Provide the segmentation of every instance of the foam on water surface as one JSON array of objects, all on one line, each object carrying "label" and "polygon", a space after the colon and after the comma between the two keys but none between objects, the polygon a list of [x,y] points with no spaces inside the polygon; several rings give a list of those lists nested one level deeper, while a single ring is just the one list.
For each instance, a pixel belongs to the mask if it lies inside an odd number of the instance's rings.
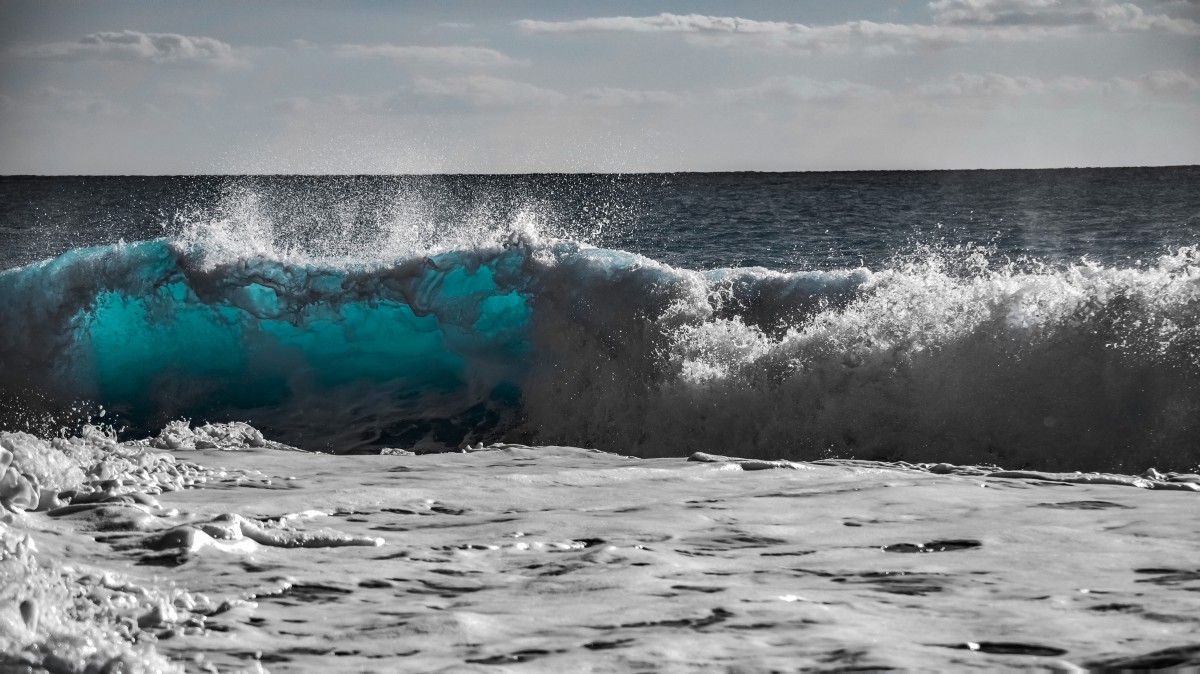
[{"label": "foam on water surface", "polygon": [[[310,671],[327,668],[414,671],[525,663],[545,671],[739,668],[758,670],[806,668],[957,669],[1197,666],[1196,638],[1198,529],[1192,515],[1200,476],[1011,474],[984,467],[827,460],[803,465],[707,455],[684,459],[642,459],[577,448],[498,444],[456,454],[335,456],[272,445],[248,426],[176,426],[153,439],[123,443],[99,432],[55,442],[3,433],[0,443],[23,443],[22,464],[72,464],[77,472],[47,472],[47,482],[71,480],[59,503],[24,512],[8,510],[0,530],[0,639],[5,664],[71,672],[119,666],[126,671]],[[1137,489],[1161,484],[1187,486],[1176,490]],[[173,454],[150,447],[179,444]]]}]

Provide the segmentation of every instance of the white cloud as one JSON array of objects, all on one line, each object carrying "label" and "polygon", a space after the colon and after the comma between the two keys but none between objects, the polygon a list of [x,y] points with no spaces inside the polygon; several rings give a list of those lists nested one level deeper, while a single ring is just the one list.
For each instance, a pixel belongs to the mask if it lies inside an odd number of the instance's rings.
[{"label": "white cloud", "polygon": [[529,20],[521,20],[514,23],[522,31],[532,33],[563,33],[608,31],[631,32],[697,32],[775,34],[808,30],[807,26],[783,22],[747,20],[735,17],[715,17],[696,14],[682,15],[664,13],[656,16],[636,17],[625,16],[598,18],[588,18],[579,20],[556,22]]},{"label": "white cloud", "polygon": [[955,97],[984,98],[1007,96],[1015,96],[1046,93],[1049,88],[1046,82],[1037,77],[1004,75],[996,73],[980,74],[958,73],[949,78],[927,82],[919,86],[917,90],[919,94],[930,97]]},{"label": "white cloud", "polygon": [[383,114],[395,111],[396,102],[402,98],[401,94],[392,93],[367,96],[342,93],[337,93],[312,97],[306,96],[292,96],[275,99],[266,103],[264,107],[271,113],[284,115],[301,114],[331,114],[335,115],[354,114]]},{"label": "white cloud", "polygon": [[1086,29],[1110,31],[1157,31],[1200,36],[1200,25],[1189,19],[1147,13],[1136,5],[1108,0],[935,0],[929,4],[935,20],[932,24],[853,21],[823,26],[694,14],[684,15],[665,13],[654,16],[633,17],[627,16],[589,18],[567,21],[519,20],[513,24],[528,34],[562,34],[606,32],[683,34],[694,42],[718,46],[741,44],[786,48],[804,52],[843,51],[856,48],[880,56],[921,48],[934,48],[988,41],[1035,41],[1075,35]]},{"label": "white cloud", "polygon": [[678,105],[688,99],[686,95],[659,90],[635,90],[607,87],[592,87],[584,90],[574,97],[576,101],[586,105],[594,105],[604,107],[646,106],[661,106]]},{"label": "white cloud", "polygon": [[384,115],[395,114],[418,114],[448,106],[452,108],[506,110],[521,113],[548,107],[557,107],[563,112],[588,108],[647,107],[663,107],[680,105],[692,99],[690,94],[663,91],[592,87],[570,94],[521,82],[485,76],[471,76],[440,79],[417,77],[412,86],[374,95],[332,94],[318,97],[296,96],[279,98],[265,104],[265,109],[274,114],[289,115],[346,114]]},{"label": "white cloud", "polygon": [[989,107],[1019,100],[1054,99],[1062,101],[1085,96],[1163,96],[1185,94],[1200,90],[1197,78],[1177,70],[1151,72],[1136,78],[1091,79],[1078,76],[1042,77],[996,73],[962,73],[914,84],[883,87],[843,79],[823,80],[801,76],[771,76],[745,87],[686,91],[644,90],[615,87],[590,87],[566,92],[519,81],[482,75],[444,78],[416,77],[412,85],[373,95],[336,94],[282,97],[264,105],[271,113],[288,116],[341,115],[408,115],[435,112],[440,114],[476,110],[508,111],[519,115],[551,108],[566,117],[595,108],[671,108],[682,111],[705,101],[746,107],[766,113],[792,111],[800,106],[830,109],[870,109],[925,104],[931,101],[954,101],[953,106]]},{"label": "white cloud", "polygon": [[820,102],[888,96],[890,92],[863,84],[850,82],[845,80],[824,81],[803,77],[770,77],[750,87],[735,89],[717,89],[717,95],[724,100],[737,103],[792,102]]},{"label": "white cloud", "polygon": [[1129,92],[1168,96],[1194,93],[1200,91],[1200,81],[1180,70],[1157,70],[1145,74],[1134,80],[1118,78],[1114,81],[1122,89]]},{"label": "white cloud", "polygon": [[1120,77],[1102,80],[1073,76],[1050,78],[993,73],[983,74],[958,73],[948,78],[928,81],[917,87],[916,94],[931,98],[966,98],[979,100],[1028,96],[1069,96],[1122,93],[1138,95],[1168,96],[1200,92],[1200,81],[1180,70],[1158,70],[1133,79]]},{"label": "white cloud", "polygon": [[1200,20],[1200,0],[1157,0],[1156,5],[1161,8],[1170,15],[1195,20]]},{"label": "white cloud", "polygon": [[1162,14],[1148,14],[1140,7],[1131,3],[1123,3],[1112,0],[935,0],[929,4],[936,22],[963,25],[988,26],[1084,26],[1116,31],[1125,30],[1155,30],[1193,35],[1200,34],[1200,26],[1190,19],[1172,17]]},{"label": "white cloud", "polygon": [[477,108],[505,108],[556,105],[565,101],[566,96],[556,91],[517,81],[486,76],[464,77],[440,79],[417,77],[410,91],[416,97],[432,101],[451,101],[464,103]]},{"label": "white cloud", "polygon": [[469,46],[440,46],[436,47],[418,46],[402,46],[390,44],[362,45],[344,44],[335,47],[335,53],[340,56],[351,58],[370,59],[384,59],[411,62],[436,62],[467,66],[498,66],[514,64],[519,62],[498,51],[488,48]]},{"label": "white cloud", "polygon": [[1141,79],[1143,86],[1157,93],[1189,93],[1200,91],[1200,81],[1179,70],[1159,70],[1144,75]]},{"label": "white cloud", "polygon": [[66,90],[51,86],[42,86],[33,90],[28,98],[24,101],[30,109],[46,113],[97,116],[118,116],[127,112],[126,108],[106,98],[100,97],[81,90]]},{"label": "white cloud", "polygon": [[985,36],[980,28],[940,25],[880,23],[868,21],[854,21],[828,26],[813,26],[797,23],[748,20],[734,17],[719,17],[700,15],[677,15],[664,13],[657,16],[592,18],[573,21],[551,22],[524,20],[516,22],[515,26],[528,33],[576,33],[591,32],[680,33],[697,43],[718,46],[745,44],[789,49],[804,52],[833,52],[859,48],[875,54],[891,54],[917,47],[936,47],[967,43],[989,37],[993,39],[1038,39],[1040,35],[1014,30],[992,30]]},{"label": "white cloud", "polygon": [[92,33],[75,42],[57,42],[19,46],[12,51],[18,56],[37,59],[72,60],[115,60],[162,64],[234,66],[243,63],[230,45],[214,38],[190,36],[170,33],[145,33],[129,30]]}]

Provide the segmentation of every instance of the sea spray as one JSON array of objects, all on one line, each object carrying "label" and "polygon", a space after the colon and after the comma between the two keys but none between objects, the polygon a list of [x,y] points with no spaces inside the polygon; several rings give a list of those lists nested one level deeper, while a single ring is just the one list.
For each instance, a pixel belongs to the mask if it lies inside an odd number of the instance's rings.
[{"label": "sea spray", "polygon": [[[892,460],[964,462],[1065,469],[1195,465],[1200,424],[1198,281],[1195,250],[1182,250],[1142,269],[1113,269],[1089,263],[1025,273],[1007,267],[966,276],[947,275],[940,260],[870,274],[856,289],[856,299],[842,307],[835,302],[782,330],[763,327],[740,316],[709,318],[699,303],[688,320],[666,332],[652,378],[615,374],[620,359],[579,360],[569,376],[560,378],[541,404],[530,403],[532,386],[526,387],[527,410],[551,410],[550,397],[562,401],[552,414],[530,418],[543,441],[637,448],[642,455],[671,455],[691,447],[765,458],[849,457]],[[598,362],[609,371],[601,384],[587,378]],[[644,365],[629,365],[625,372],[644,372]],[[553,379],[555,370],[545,368],[537,373]]]}]

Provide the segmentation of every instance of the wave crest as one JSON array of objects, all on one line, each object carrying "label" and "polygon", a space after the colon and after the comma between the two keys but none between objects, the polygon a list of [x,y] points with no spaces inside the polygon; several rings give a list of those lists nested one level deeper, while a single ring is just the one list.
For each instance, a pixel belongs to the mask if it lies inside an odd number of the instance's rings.
[{"label": "wave crest", "polygon": [[[171,239],[76,250],[48,262],[0,272],[0,372],[8,398],[53,414],[84,398],[103,405],[121,422],[144,432],[175,418],[245,419],[285,442],[340,452],[393,443],[427,449],[494,440],[572,444],[651,456],[707,451],[762,458],[846,457],[999,464],[1010,468],[1122,470],[1193,468],[1200,452],[1200,253],[1185,247],[1151,264],[1122,268],[1088,262],[1054,267],[1029,262],[994,265],[983,252],[933,253],[886,268],[785,273],[756,268],[697,271],[677,269],[644,257],[545,235],[532,218],[497,232],[484,227],[382,247],[353,233],[318,256],[301,244],[288,248],[266,229],[246,228],[244,218]],[[29,423],[12,412],[3,424]]]}]

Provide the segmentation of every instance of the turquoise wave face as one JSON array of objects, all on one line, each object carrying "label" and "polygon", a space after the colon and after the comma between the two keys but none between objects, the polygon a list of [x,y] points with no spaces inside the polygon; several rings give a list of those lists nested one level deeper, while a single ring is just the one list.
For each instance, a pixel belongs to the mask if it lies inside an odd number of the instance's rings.
[{"label": "turquoise wave face", "polygon": [[[514,248],[483,257],[465,252],[448,253],[387,268],[334,268],[258,259],[200,270],[165,240],[73,251],[53,261],[5,273],[0,293],[36,312],[40,302],[62,304],[66,321],[29,324],[53,332],[14,351],[34,352],[25,374],[61,398],[67,396],[99,402],[128,424],[150,428],[172,418],[256,418],[270,427],[272,414],[311,418],[314,423],[336,423],[331,405],[339,415],[380,415],[369,437],[344,437],[313,427],[306,432],[339,450],[388,439],[418,444],[423,440],[453,446],[497,423],[495,418],[514,412],[527,362],[530,309],[521,290],[499,279],[521,264],[524,253]],[[301,423],[293,439],[302,441],[306,433]],[[52,359],[38,368],[37,355]],[[399,421],[389,427],[385,415]]]}]

